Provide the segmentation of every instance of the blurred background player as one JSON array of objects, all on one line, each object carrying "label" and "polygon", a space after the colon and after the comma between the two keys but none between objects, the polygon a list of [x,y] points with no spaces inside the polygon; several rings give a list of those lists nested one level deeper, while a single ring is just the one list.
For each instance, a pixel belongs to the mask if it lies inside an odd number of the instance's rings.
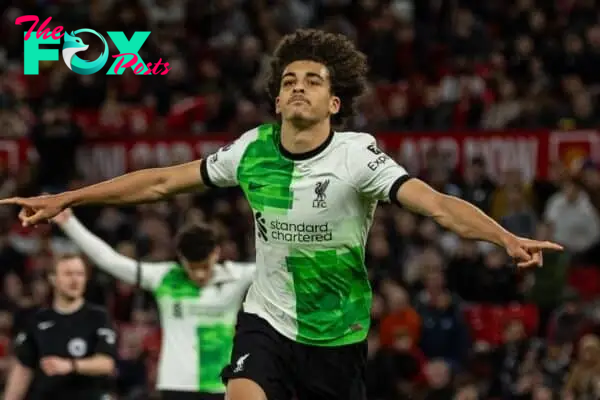
[{"label": "blurred background player", "polygon": [[49,275],[49,279],[53,288],[54,301],[51,308],[38,310],[27,323],[26,328],[16,336],[15,343],[16,360],[9,376],[4,399],[10,400],[59,398],[63,399],[100,400],[108,399],[111,391],[111,378],[115,371],[116,335],[109,317],[103,308],[86,303],[84,296],[88,276],[85,264],[79,255],[67,254],[59,257]]},{"label": "blurred background player", "polygon": [[158,263],[137,261],[121,255],[82,225],[69,209],[52,219],[63,231],[99,268],[121,280],[132,284],[137,283],[144,289],[150,291],[156,298],[159,308],[162,330],[162,339],[157,386],[162,393],[162,400],[223,400],[225,388],[220,378],[220,372],[229,361],[232,349],[236,318],[243,298],[254,274],[255,265],[230,262],[218,263],[220,252],[219,242],[213,229],[203,224],[189,225],[180,229],[175,240],[178,260]]}]

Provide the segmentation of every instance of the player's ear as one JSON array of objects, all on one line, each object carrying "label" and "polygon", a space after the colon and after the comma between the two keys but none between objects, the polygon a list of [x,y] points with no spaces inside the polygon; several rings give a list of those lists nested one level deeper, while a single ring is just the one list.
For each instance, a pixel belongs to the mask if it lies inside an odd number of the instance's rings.
[{"label": "player's ear", "polygon": [[278,116],[281,112],[280,105],[280,98],[278,95],[275,99],[275,112]]},{"label": "player's ear", "polygon": [[329,110],[330,114],[337,114],[339,111],[341,106],[341,102],[340,98],[336,96],[332,96],[330,99],[330,101]]}]

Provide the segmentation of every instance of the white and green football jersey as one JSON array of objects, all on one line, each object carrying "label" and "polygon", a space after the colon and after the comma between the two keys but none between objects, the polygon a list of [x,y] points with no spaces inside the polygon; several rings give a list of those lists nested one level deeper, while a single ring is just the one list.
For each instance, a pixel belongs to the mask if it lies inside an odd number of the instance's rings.
[{"label": "white and green football jersey", "polygon": [[[220,379],[221,370],[230,362],[236,319],[246,292],[255,272],[255,265],[229,262],[215,266],[214,275],[209,284],[200,288],[188,278],[183,268],[174,262],[142,263],[141,265],[140,286],[154,294],[159,307],[162,336],[157,385],[159,390],[219,393],[225,393],[225,388]],[[137,279],[137,262],[116,252],[107,244],[84,227],[74,216],[61,227],[71,240],[99,267],[119,279],[134,285]]]},{"label": "white and green football jersey", "polygon": [[386,201],[408,177],[405,170],[378,149],[374,137],[368,134],[352,132],[335,132],[319,149],[299,157],[288,153],[280,146],[279,125],[263,125],[246,133],[202,162],[201,174],[206,185],[220,187],[240,185],[254,212],[255,220],[257,273],[243,305],[245,311],[262,317],[284,336],[301,343],[325,346],[339,346],[365,340],[369,328],[372,294],[364,262],[364,250],[374,211],[379,200]]}]

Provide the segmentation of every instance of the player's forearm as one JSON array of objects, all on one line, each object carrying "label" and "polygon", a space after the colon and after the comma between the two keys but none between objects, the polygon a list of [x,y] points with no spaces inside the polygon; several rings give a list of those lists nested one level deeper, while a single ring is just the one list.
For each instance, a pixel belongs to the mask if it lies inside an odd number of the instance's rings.
[{"label": "player's forearm", "polygon": [[136,280],[137,268],[135,260],[126,257],[118,253],[111,247],[91,232],[74,216],[71,216],[63,223],[58,224],[63,231],[92,262],[106,272],[130,284],[134,284]]},{"label": "player's forearm", "polygon": [[456,233],[465,239],[482,240],[494,243],[500,246],[504,246],[508,238],[514,236],[479,209],[471,204],[461,199],[451,196],[444,195],[439,202],[439,213],[433,216],[436,221],[443,227]]},{"label": "player's forearm", "polygon": [[75,190],[66,192],[61,195],[64,199],[67,207],[90,204],[131,204],[157,201],[165,197],[169,196],[169,175],[166,168],[156,168],[136,171],[100,183]]},{"label": "player's forearm", "polygon": [[25,396],[31,382],[33,374],[32,370],[24,366],[17,362],[12,368],[7,381],[4,397],[4,400],[22,400]]},{"label": "player's forearm", "polygon": [[158,263],[139,262],[136,260],[125,256],[119,253],[83,225],[74,215],[71,215],[64,221],[59,222],[55,221],[62,230],[93,263],[102,270],[118,279],[130,284],[138,284],[143,288],[147,290],[154,290],[161,280],[166,270],[170,268],[172,264],[168,262]]},{"label": "player's forearm", "polygon": [[114,360],[110,356],[98,354],[93,356],[85,358],[75,360],[74,363],[75,373],[82,375],[96,376],[111,375],[114,373],[115,368],[115,364]]}]

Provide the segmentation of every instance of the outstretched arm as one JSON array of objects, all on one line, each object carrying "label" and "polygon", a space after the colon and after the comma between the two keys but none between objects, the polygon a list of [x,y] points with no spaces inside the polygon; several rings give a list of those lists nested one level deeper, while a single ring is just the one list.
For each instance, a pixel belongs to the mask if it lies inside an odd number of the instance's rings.
[{"label": "outstretched arm", "polygon": [[66,207],[88,204],[100,203],[105,204],[126,204],[157,201],[169,196],[203,187],[200,171],[201,159],[187,163],[168,167],[145,169],[129,173],[113,179],[62,194]]},{"label": "outstretched arm", "polygon": [[86,255],[91,259],[93,263],[106,272],[119,279],[130,284],[135,284],[138,278],[138,265],[140,269],[140,286],[147,290],[154,290],[160,283],[162,278],[172,266],[173,262],[167,262],[149,263],[145,262],[139,263],[135,260],[121,255],[106,243],[87,229],[72,213],[70,209],[67,209],[54,218],[53,220],[80,249]]},{"label": "outstretched arm", "polygon": [[482,240],[494,243],[505,248],[510,256],[519,260],[518,267],[524,267],[542,264],[542,250],[562,250],[561,246],[548,242],[540,242],[518,237],[507,231],[482,211],[469,203],[456,197],[445,195],[435,190],[421,180],[413,178],[403,183],[396,192],[396,198],[399,203],[414,212],[431,217],[442,226],[468,239]]},{"label": "outstretched arm", "polygon": [[518,237],[507,231],[476,207],[458,198],[440,193],[419,179],[411,178],[403,168],[378,148],[372,136],[363,134],[356,141],[356,146],[351,148],[346,167],[351,180],[360,193],[374,199],[392,201],[420,214],[434,218],[440,225],[455,232],[465,238],[489,241],[505,248],[508,254],[517,261],[519,268],[542,264],[542,249],[562,250],[561,246],[553,243],[536,241]]},{"label": "outstretched arm", "polygon": [[237,170],[248,143],[256,139],[259,131],[255,129],[247,132],[230,145],[224,146],[217,152],[205,159],[169,167],[140,170],[94,185],[60,194],[25,198],[18,197],[0,200],[0,205],[7,204],[21,206],[19,217],[24,226],[34,225],[52,218],[65,209],[73,206],[89,204],[123,204],[146,203],[160,200],[175,194],[184,192],[203,187],[229,187],[238,185]]},{"label": "outstretched arm", "polygon": [[12,198],[0,200],[0,204],[13,204],[22,207],[19,217],[25,226],[37,224],[53,217],[66,208],[79,205],[92,204],[131,204],[158,201],[169,196],[199,188],[204,186],[201,171],[202,159],[188,163],[169,167],[146,169],[133,172],[93,185],[55,195],[49,195],[30,198]]}]

